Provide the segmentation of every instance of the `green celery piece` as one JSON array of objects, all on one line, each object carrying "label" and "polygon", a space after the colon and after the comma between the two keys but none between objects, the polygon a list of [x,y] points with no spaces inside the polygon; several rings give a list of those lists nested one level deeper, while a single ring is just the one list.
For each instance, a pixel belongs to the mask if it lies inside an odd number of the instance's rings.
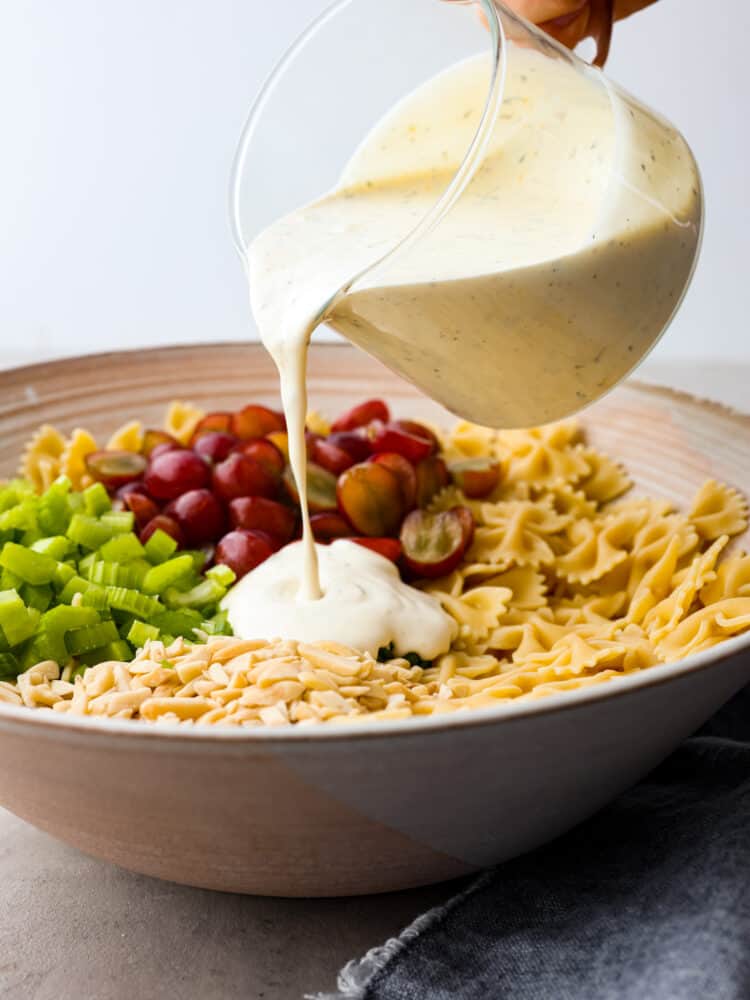
[{"label": "green celery piece", "polygon": [[68,497],[68,503],[71,515],[77,513],[85,513],[85,505],[82,493],[78,492],[71,492]]},{"label": "green celery piece", "polygon": [[219,564],[210,568],[205,574],[207,578],[215,580],[221,586],[228,588],[236,581],[236,575],[232,569],[228,566],[223,564]]},{"label": "green celery piece", "polygon": [[83,491],[84,506],[87,514],[95,517],[111,510],[112,506],[111,501],[106,489],[103,484],[99,482],[95,482]]},{"label": "green celery piece", "polygon": [[119,563],[125,563],[131,560],[142,558],[146,555],[144,547],[134,533],[129,532],[114,536],[100,548],[97,554],[97,558],[106,562]]},{"label": "green celery piece", "polygon": [[157,599],[141,593],[135,590],[114,586],[105,587],[110,608],[127,613],[148,621],[163,610],[163,606]]},{"label": "green celery piece", "polygon": [[81,575],[85,575],[88,577],[90,567],[97,561],[97,556],[95,552],[90,552],[78,561],[78,571]]},{"label": "green celery piece", "polygon": [[97,559],[89,565],[87,576],[89,581],[103,586],[110,585],[118,585],[118,578],[119,564],[110,562],[105,562]]},{"label": "green celery piece", "polygon": [[64,559],[68,554],[71,548],[71,542],[63,535],[56,535],[44,537],[34,542],[31,546],[32,550],[41,554],[50,556],[52,558],[59,561]]},{"label": "green celery piece", "polygon": [[141,565],[141,560],[137,560],[121,566],[119,563],[97,562],[92,565],[88,574],[91,581],[102,586],[113,586],[136,590],[140,589],[143,578],[150,567],[144,560],[143,564],[146,568]]},{"label": "green celery piece", "polygon": [[0,652],[6,652],[10,651],[11,647],[3,630],[0,625]]},{"label": "green celery piece", "polygon": [[125,640],[117,639],[89,652],[81,654],[76,658],[80,664],[73,673],[79,671],[83,673],[86,666],[92,666],[107,661],[122,661],[127,662],[133,659],[134,651]]},{"label": "green celery piece", "polygon": [[87,589],[81,593],[81,605],[94,608],[104,617],[109,616],[109,606],[105,589],[95,584],[87,582]]},{"label": "green celery piece", "polygon": [[145,576],[141,586],[146,594],[161,594],[169,587],[174,585],[179,581],[193,573],[193,560],[190,554],[186,553],[168,560],[151,568]]},{"label": "green celery piece", "polygon": [[162,634],[167,633],[172,636],[180,635],[186,638],[192,637],[195,628],[200,626],[202,619],[200,613],[190,608],[185,608],[178,610],[168,610],[154,617],[151,622]]},{"label": "green celery piece", "polygon": [[158,564],[164,562],[171,557],[178,547],[176,541],[169,535],[161,529],[157,529],[145,543],[145,551],[147,559],[153,564]]},{"label": "green celery piece", "polygon": [[188,554],[192,557],[194,565],[195,574],[202,574],[208,558],[207,552],[201,549],[195,550],[183,550],[182,554]]},{"label": "green celery piece", "polygon": [[20,590],[24,582],[23,580],[14,573],[6,569],[0,569],[0,590]]},{"label": "green celery piece", "polygon": [[83,595],[91,589],[98,590],[104,595],[103,588],[99,587],[82,577],[76,574],[68,580],[58,596],[59,603],[64,604],[70,604],[77,593]]},{"label": "green celery piece", "polygon": [[43,533],[40,529],[37,522],[33,527],[29,528],[24,532],[19,541],[22,546],[28,548],[32,548],[35,543],[44,537]]},{"label": "green celery piece", "polygon": [[57,566],[57,561],[51,557],[33,551],[15,543],[7,542],[0,553],[0,565],[14,573],[26,582],[36,585],[48,583],[54,579]]},{"label": "green celery piece", "polygon": [[37,513],[38,501],[34,498],[29,498],[0,514],[0,530],[5,531],[11,530],[25,532],[38,526]]},{"label": "green celery piece", "polygon": [[21,664],[15,655],[9,652],[0,652],[0,680],[14,680],[17,675],[21,672]]},{"label": "green celery piece", "polygon": [[168,588],[163,595],[165,602],[169,608],[175,609],[182,608],[204,608],[215,605],[226,594],[226,589],[215,580],[206,578],[186,592],[181,592],[174,587]]},{"label": "green celery piece", "polygon": [[48,610],[53,598],[53,590],[49,584],[39,585],[23,584],[21,591],[21,596],[27,606],[42,612]]},{"label": "green celery piece", "polygon": [[116,625],[111,621],[104,621],[67,632],[65,636],[65,643],[69,653],[76,656],[99,648],[119,639]]},{"label": "green celery piece", "polygon": [[32,635],[36,630],[40,617],[40,612],[34,608],[27,608],[18,592],[14,590],[0,592],[0,626],[7,642],[12,647],[18,646]]},{"label": "green celery piece", "polygon": [[111,536],[132,532],[135,524],[135,518],[133,512],[129,511],[112,511],[101,515],[100,521],[110,529]]},{"label": "green celery piece", "polygon": [[61,589],[66,585],[68,581],[76,575],[75,568],[68,562],[58,562],[56,568],[53,584],[56,588]]},{"label": "green celery piece", "polygon": [[127,639],[132,645],[138,649],[143,648],[148,640],[155,640],[159,638],[159,629],[140,620],[134,620],[131,625],[127,634]]},{"label": "green celery piece", "polygon": [[49,535],[61,535],[66,532],[71,518],[71,509],[70,497],[71,485],[67,477],[59,477],[44,493],[39,499],[38,508],[38,520],[43,531]]},{"label": "green celery piece", "polygon": [[0,489],[0,513],[18,505],[23,499],[35,496],[35,491],[33,485],[28,481],[21,479],[15,479],[3,485]]},{"label": "green celery piece", "polygon": [[112,537],[114,533],[108,525],[104,523],[104,519],[97,519],[85,514],[75,513],[72,517],[66,533],[68,538],[85,549],[94,550],[98,549]]},{"label": "green celery piece", "polygon": [[[225,611],[219,611],[210,619],[202,624],[212,626],[210,634],[219,635],[232,635],[233,633],[228,620],[228,613]],[[209,628],[204,630],[208,632]]]},{"label": "green celery piece", "polygon": [[66,633],[76,629],[98,624],[101,620],[98,612],[93,608],[82,606],[75,607],[64,605],[60,605],[42,614],[37,635],[33,641],[41,659],[50,659],[63,666],[70,658],[65,639]]}]

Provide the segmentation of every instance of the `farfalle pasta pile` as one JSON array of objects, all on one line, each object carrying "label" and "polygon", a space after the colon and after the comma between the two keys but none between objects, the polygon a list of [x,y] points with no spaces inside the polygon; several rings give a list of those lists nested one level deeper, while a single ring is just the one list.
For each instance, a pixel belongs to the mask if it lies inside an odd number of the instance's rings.
[{"label": "farfalle pasta pile", "polygon": [[[415,584],[435,597],[460,628],[451,650],[428,664],[321,643],[237,639],[198,632],[193,642],[147,640],[132,661],[108,661],[83,668],[51,662],[36,663],[13,681],[0,682],[0,701],[59,712],[197,725],[263,726],[409,717],[476,708],[588,686],[685,657],[750,629],[750,557],[742,552],[725,553],[730,540],[747,528],[747,502],[735,489],[708,480],[682,512],[661,499],[627,495],[632,487],[626,472],[614,460],[589,447],[574,421],[529,430],[495,431],[463,423],[438,438],[447,463],[492,456],[501,464],[498,487],[482,500],[467,498],[454,483],[433,496],[430,511],[468,507],[475,521],[474,538],[460,565],[449,575]],[[40,490],[63,471],[79,489],[87,485],[84,456],[95,445],[86,431],[78,430],[68,440],[51,428],[42,428],[25,453],[22,471]],[[188,439],[200,413],[179,403],[170,408],[170,432],[181,440]],[[115,447],[136,447],[140,428],[134,423],[117,432]]]}]

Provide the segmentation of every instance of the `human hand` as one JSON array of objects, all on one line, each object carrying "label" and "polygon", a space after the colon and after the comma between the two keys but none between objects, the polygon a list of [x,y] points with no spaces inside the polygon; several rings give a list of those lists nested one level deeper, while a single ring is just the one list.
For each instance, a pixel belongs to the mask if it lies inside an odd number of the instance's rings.
[{"label": "human hand", "polygon": [[569,48],[573,48],[585,38],[592,37],[597,47],[594,63],[599,66],[603,65],[608,55],[613,22],[624,18],[652,4],[656,0],[505,0],[507,6],[523,17],[535,24]]}]

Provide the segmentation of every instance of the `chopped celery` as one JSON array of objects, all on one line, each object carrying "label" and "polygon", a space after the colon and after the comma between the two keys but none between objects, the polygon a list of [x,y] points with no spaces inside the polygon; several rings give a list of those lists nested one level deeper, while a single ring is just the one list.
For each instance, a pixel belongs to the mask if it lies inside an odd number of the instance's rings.
[{"label": "chopped celery", "polygon": [[95,482],[83,491],[83,497],[86,513],[93,516],[97,516],[111,510],[111,501],[106,489],[103,484],[99,482]]},{"label": "chopped celery", "polygon": [[0,652],[0,680],[7,679],[14,679],[21,670],[21,666],[16,656],[9,652]]},{"label": "chopped celery", "polygon": [[180,635],[187,638],[193,637],[194,629],[201,625],[201,616],[198,612],[188,608],[178,610],[165,611],[153,618],[151,623],[163,634],[174,636]]},{"label": "chopped celery", "polygon": [[140,620],[134,620],[127,634],[127,640],[134,645],[137,649],[143,648],[148,640],[155,640],[159,638],[159,629]]},{"label": "chopped celery", "polygon": [[116,625],[111,621],[103,621],[89,626],[85,626],[68,632],[65,637],[65,642],[68,652],[73,655],[77,655],[91,651],[119,639]]},{"label": "chopped celery", "polygon": [[57,561],[51,557],[31,550],[12,542],[6,542],[0,554],[0,565],[14,573],[25,582],[36,585],[49,583],[53,580],[57,566]]},{"label": "chopped celery", "polygon": [[89,568],[97,559],[96,552],[90,552],[78,561],[78,570],[81,575],[88,575]]},{"label": "chopped celery", "polygon": [[56,588],[63,589],[67,582],[76,575],[75,568],[66,562],[58,562],[56,568],[53,584]]},{"label": "chopped celery", "polygon": [[112,536],[132,532],[134,526],[135,520],[133,512],[129,511],[113,511],[101,515],[101,523],[108,527]]},{"label": "chopped celery", "polygon": [[81,603],[83,606],[92,607],[101,613],[109,614],[109,607],[106,592],[104,588],[88,582],[88,588],[81,593]]},{"label": "chopped celery", "polygon": [[157,529],[151,536],[145,544],[145,550],[146,556],[152,564],[158,564],[163,562],[170,558],[177,548],[177,542],[169,535],[161,529]]},{"label": "chopped celery", "polygon": [[158,600],[134,590],[121,587],[107,586],[106,591],[109,604],[112,609],[125,612],[144,619],[149,620],[162,611],[163,607]]},{"label": "chopped celery", "polygon": [[227,588],[233,584],[236,579],[236,575],[230,567],[224,564],[218,564],[206,571],[206,577],[214,580],[221,586]]},{"label": "chopped celery", "polygon": [[107,524],[103,523],[103,518],[99,520],[88,515],[77,513],[72,517],[67,530],[67,537],[81,547],[92,550],[98,549],[110,539],[114,533]]},{"label": "chopped celery", "polygon": [[148,594],[162,594],[167,588],[193,573],[193,560],[190,554],[182,554],[162,563],[152,567],[145,576],[142,582],[143,590]]},{"label": "chopped celery", "polygon": [[61,477],[48,488],[39,500],[38,509],[38,519],[41,529],[49,535],[61,535],[66,532],[71,518],[70,483],[66,478]]},{"label": "chopped celery", "polygon": [[53,598],[53,590],[48,584],[42,585],[23,584],[20,593],[23,600],[26,605],[42,612],[47,610],[51,603]]},{"label": "chopped celery", "polygon": [[206,578],[186,592],[180,592],[174,587],[168,588],[163,595],[165,602],[169,608],[196,608],[204,606],[213,606],[225,595],[226,591],[215,579]]},{"label": "chopped celery", "polygon": [[23,580],[14,573],[6,569],[2,569],[0,572],[0,590],[20,590],[24,582]]},{"label": "chopped celery", "polygon": [[134,533],[130,532],[114,536],[100,548],[97,554],[98,558],[106,562],[121,563],[144,557],[145,553],[144,547]]},{"label": "chopped celery", "polygon": [[198,549],[196,550],[184,550],[179,554],[189,554],[193,560],[195,574],[201,574],[209,558],[208,552],[202,549]]},{"label": "chopped celery", "polygon": [[69,554],[71,547],[71,541],[62,535],[56,535],[42,538],[34,542],[31,546],[32,550],[38,553],[49,556],[57,561],[62,560]]},{"label": "chopped celery", "polygon": [[70,658],[65,639],[66,633],[76,629],[98,624],[100,619],[96,610],[89,607],[60,605],[42,614],[38,632],[34,640],[34,646],[40,659],[50,659],[63,666]]},{"label": "chopped celery", "polygon": [[92,588],[98,589],[95,584],[76,574],[68,580],[58,596],[59,601],[64,604],[70,604],[77,593],[82,595]]},{"label": "chopped celery", "polygon": [[124,640],[118,639],[76,657],[82,666],[90,666],[107,661],[130,661],[133,657],[133,648]]}]

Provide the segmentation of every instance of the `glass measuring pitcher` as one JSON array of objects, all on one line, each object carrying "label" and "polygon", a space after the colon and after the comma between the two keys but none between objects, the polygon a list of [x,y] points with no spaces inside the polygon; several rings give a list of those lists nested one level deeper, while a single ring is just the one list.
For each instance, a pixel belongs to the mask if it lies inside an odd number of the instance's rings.
[{"label": "glass measuring pitcher", "polygon": [[340,0],[300,37],[270,78],[249,117],[237,157],[232,186],[232,215],[235,241],[249,268],[252,307],[259,324],[273,324],[281,308],[330,326],[461,416],[487,426],[529,426],[568,416],[607,392],[633,369],[663,334],[685,293],[697,259],[703,222],[699,171],[685,141],[671,125],[496,0],[459,3],[434,0]]}]

